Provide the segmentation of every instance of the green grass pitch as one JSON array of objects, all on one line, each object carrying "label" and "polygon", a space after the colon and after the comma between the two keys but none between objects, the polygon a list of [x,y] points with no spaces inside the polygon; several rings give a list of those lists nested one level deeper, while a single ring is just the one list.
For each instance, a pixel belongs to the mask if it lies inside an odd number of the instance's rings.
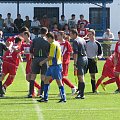
[{"label": "green grass pitch", "polygon": [[[100,85],[99,90],[99,94],[94,94],[90,93],[91,91],[90,79],[89,74],[86,74],[85,79],[86,82],[85,95],[86,98],[83,100],[77,100],[76,101],[75,96],[71,96],[71,89],[65,85],[65,89],[67,97],[67,102],[65,103],[57,103],[59,99],[58,94],[59,92],[55,81],[53,81],[50,87],[49,95],[49,99],[48,103],[37,103],[36,100],[40,98],[24,98],[27,96],[28,92],[28,84],[26,80],[25,79],[24,71],[22,66],[26,67],[25,66],[25,63],[21,63],[18,70],[16,77],[12,85],[8,88],[6,93],[5,98],[0,99],[0,120],[62,120],[112,120],[119,120],[120,118],[120,94],[113,94],[114,90],[117,88],[115,83],[111,84],[106,87],[108,91],[103,91],[103,90]],[[69,79],[77,86],[75,82],[75,78],[73,74],[73,63],[71,62],[69,69]],[[99,73],[95,75],[97,80],[99,78],[101,74],[104,61],[99,61],[98,63]],[[38,83],[40,81],[38,75],[37,79]]]}]

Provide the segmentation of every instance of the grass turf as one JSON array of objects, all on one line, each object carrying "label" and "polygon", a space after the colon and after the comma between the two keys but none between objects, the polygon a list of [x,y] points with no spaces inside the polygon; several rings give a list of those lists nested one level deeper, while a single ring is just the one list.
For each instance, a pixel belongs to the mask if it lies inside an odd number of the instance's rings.
[{"label": "grass turf", "polygon": [[[7,89],[6,96],[5,98],[0,99],[0,120],[58,120],[62,119],[67,120],[115,120],[120,119],[120,94],[113,94],[113,91],[117,88],[115,83],[107,86],[107,91],[103,91],[100,85],[99,90],[100,94],[95,94],[91,93],[91,89],[90,80],[89,74],[86,74],[85,79],[86,83],[85,94],[86,99],[82,100],[77,100],[73,98],[76,96],[71,96],[71,89],[65,85],[65,88],[67,96],[67,103],[57,103],[59,99],[58,94],[59,92],[55,81],[52,82],[49,93],[49,102],[47,103],[37,103],[36,100],[40,98],[37,98],[37,97],[33,99],[29,98],[24,98],[27,96],[28,92],[27,93],[28,88],[27,81],[25,81],[25,78],[22,66],[25,66],[25,63],[21,63],[20,67],[19,68],[15,79],[12,85]],[[71,62],[69,69],[69,79],[77,86],[75,82],[75,78],[73,75],[73,63]],[[99,61],[98,63],[99,73],[95,75],[97,80],[99,78],[101,74],[104,61]],[[38,74],[37,80],[39,83],[39,76]]]}]

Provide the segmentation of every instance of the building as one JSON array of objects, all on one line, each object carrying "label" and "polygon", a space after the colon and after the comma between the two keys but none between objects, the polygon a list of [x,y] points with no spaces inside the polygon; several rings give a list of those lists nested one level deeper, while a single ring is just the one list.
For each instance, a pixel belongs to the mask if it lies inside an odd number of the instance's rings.
[{"label": "building", "polygon": [[[76,3],[71,2],[71,3],[66,2],[64,5],[64,14],[67,20],[68,19],[70,18],[72,13],[76,14],[76,18],[78,21],[80,13],[81,14],[84,14],[85,18],[86,19],[92,23],[94,23],[93,28],[96,28],[96,31],[102,33],[104,32],[102,31],[101,30],[101,26],[104,26],[105,24],[105,23],[101,23],[101,22],[103,18],[101,17],[102,15],[101,11],[102,9],[102,5],[104,5],[100,2],[98,1],[107,1],[107,3],[105,6],[107,10],[107,14],[104,15],[106,20],[106,26],[107,27],[109,27],[114,34],[116,39],[117,39],[117,33],[120,29],[119,27],[120,23],[120,16],[118,15],[116,15],[120,8],[120,0],[95,0],[99,2],[94,2],[94,0],[89,0],[85,0],[86,2],[83,2],[84,0],[79,0],[82,1],[82,2],[78,3],[74,2]],[[42,0],[45,1],[47,2],[41,3],[39,1],[43,1],[41,0],[33,0],[39,2],[34,3],[30,3],[31,0],[29,0],[29,4],[28,1],[26,0],[22,0],[27,2],[23,3],[20,2],[19,7],[19,12],[21,15],[23,19],[24,19],[26,15],[30,16],[30,18],[31,20],[36,13],[35,11],[38,11],[44,9],[48,9],[49,12],[49,8],[52,8],[57,10],[58,14],[58,19],[59,19],[61,14],[63,14],[63,4],[58,2],[55,3],[54,4],[54,0],[51,0],[52,1],[53,1],[52,3],[50,2],[48,3],[49,0]],[[1,13],[3,16],[3,18],[5,18],[7,13],[9,12],[12,13],[12,18],[15,19],[16,17],[17,10],[17,6],[14,0],[4,0],[0,0],[1,1],[4,3],[0,3],[0,9]],[[8,1],[11,1],[9,2],[13,1],[13,3],[8,3]],[[93,3],[91,2],[88,1],[93,1]],[[3,2],[7,1],[6,3]],[[101,35],[103,34],[98,34]],[[62,0],[64,1],[66,0]],[[76,0],[72,0],[74,1]],[[43,13],[42,11],[41,13]],[[57,1],[59,0],[56,0]]]}]

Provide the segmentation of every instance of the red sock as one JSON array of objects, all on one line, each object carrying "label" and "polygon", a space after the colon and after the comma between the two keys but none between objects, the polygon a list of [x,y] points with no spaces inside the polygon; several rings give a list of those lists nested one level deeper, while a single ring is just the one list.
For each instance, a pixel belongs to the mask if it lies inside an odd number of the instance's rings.
[{"label": "red sock", "polygon": [[96,91],[98,87],[101,83],[103,81],[101,80],[103,79],[98,79],[97,83],[96,84]]},{"label": "red sock", "polygon": [[62,81],[71,88],[72,88],[76,87],[66,78],[63,78]]},{"label": "red sock", "polygon": [[120,80],[117,76],[116,79],[115,78],[117,86],[120,91]]},{"label": "red sock", "polygon": [[34,85],[35,87],[39,89],[41,89],[41,87],[35,80]]},{"label": "red sock", "polygon": [[12,84],[13,80],[14,80],[14,76],[9,75],[3,85],[3,86],[7,87]]},{"label": "red sock", "polygon": [[102,83],[105,85],[113,83],[116,81],[116,78],[112,78],[108,80]]}]

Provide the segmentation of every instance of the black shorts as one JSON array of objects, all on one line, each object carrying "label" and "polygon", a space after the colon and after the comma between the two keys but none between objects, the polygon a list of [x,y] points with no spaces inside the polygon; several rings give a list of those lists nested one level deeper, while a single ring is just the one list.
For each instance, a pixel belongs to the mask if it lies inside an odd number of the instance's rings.
[{"label": "black shorts", "polygon": [[89,73],[98,73],[97,63],[96,59],[89,59],[88,57],[88,61],[87,72],[89,69]]},{"label": "black shorts", "polygon": [[40,74],[45,75],[48,67],[47,63],[46,63],[41,66],[40,67],[39,62],[45,59],[46,58],[43,59],[39,58],[35,58],[32,60],[31,69],[33,74]]},{"label": "black shorts", "polygon": [[87,68],[88,60],[86,56],[82,57],[79,57],[77,61],[77,65],[78,73],[76,74],[81,75],[82,75],[86,74]]}]

